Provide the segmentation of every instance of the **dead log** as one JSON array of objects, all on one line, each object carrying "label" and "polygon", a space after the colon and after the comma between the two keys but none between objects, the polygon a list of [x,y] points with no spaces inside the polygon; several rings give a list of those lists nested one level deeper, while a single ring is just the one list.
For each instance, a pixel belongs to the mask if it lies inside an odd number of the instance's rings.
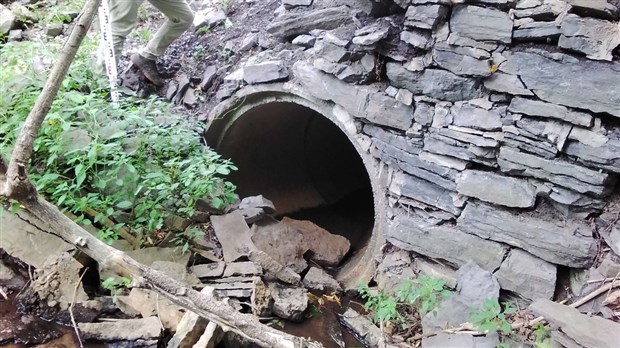
[{"label": "dead log", "polygon": [[169,277],[163,273],[152,269],[137,262],[124,253],[109,246],[93,236],[67,217],[54,206],[38,195],[37,191],[27,175],[29,160],[33,151],[33,145],[42,123],[52,104],[69,67],[73,60],[78,49],[90,26],[101,0],[87,0],[74,28],[66,42],[58,61],[54,66],[44,87],[22,128],[8,165],[0,156],[0,195],[18,201],[22,206],[50,228],[50,232],[70,243],[99,263],[115,271],[120,275],[132,279],[132,286],[156,291],[173,302],[219,325],[224,329],[232,331],[265,347],[320,347],[320,344],[281,332],[259,322],[257,318],[251,315],[239,313],[224,301],[218,298],[200,293]]}]

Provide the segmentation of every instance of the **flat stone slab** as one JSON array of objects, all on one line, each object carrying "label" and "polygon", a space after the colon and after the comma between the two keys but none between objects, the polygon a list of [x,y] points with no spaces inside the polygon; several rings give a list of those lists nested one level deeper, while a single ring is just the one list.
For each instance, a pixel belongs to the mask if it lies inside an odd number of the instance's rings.
[{"label": "flat stone slab", "polygon": [[224,277],[238,276],[257,275],[262,274],[262,268],[253,262],[247,261],[249,262],[236,262],[228,263],[223,274]]},{"label": "flat stone slab", "polygon": [[255,248],[251,238],[251,232],[241,212],[237,211],[224,215],[212,215],[210,219],[216,236],[222,247],[224,260],[228,263],[233,262],[240,258],[248,255],[249,251]]},{"label": "flat stone slab", "polygon": [[355,332],[360,339],[369,347],[378,347],[380,342],[382,341],[382,333],[380,329],[365,316],[359,313],[352,308],[348,308],[345,313],[341,315],[341,319],[344,325],[348,327],[351,331]]},{"label": "flat stone slab", "polygon": [[490,8],[486,8],[475,6],[454,6],[450,22],[450,27],[451,31],[457,33],[458,35],[481,41],[497,41],[510,44],[512,36],[513,22],[508,13]]},{"label": "flat stone slab", "polygon": [[436,226],[425,223],[412,217],[408,217],[404,213],[396,216],[392,225],[387,230],[387,239],[401,249],[413,251],[434,258],[439,258],[460,266],[465,264],[472,259],[484,269],[493,271],[499,267],[507,251],[506,246],[460,231],[453,227],[445,226]]},{"label": "flat stone slab", "polygon": [[213,263],[195,265],[190,267],[190,272],[194,274],[197,278],[210,278],[219,277],[223,275],[225,267],[225,262],[215,262]]},{"label": "flat stone slab", "polygon": [[562,22],[561,31],[562,34],[559,40],[559,47],[584,53],[590,59],[611,61],[613,57],[612,52],[620,43],[620,27],[618,23],[592,18],[583,18],[573,14],[568,14]]},{"label": "flat stone slab", "polygon": [[88,323],[78,323],[78,327],[82,340],[113,341],[130,341],[143,340],[158,339],[161,331],[161,326],[157,316],[137,319],[125,319],[108,322]]},{"label": "flat stone slab", "polygon": [[457,191],[464,195],[477,198],[484,201],[510,207],[528,208],[535,206],[536,198],[537,188],[524,179],[503,176],[490,172],[474,170],[465,170],[457,181]]},{"label": "flat stone slab", "polygon": [[591,236],[591,227],[583,222],[570,220],[558,221],[548,221],[544,219],[532,216],[524,212],[518,215],[494,206],[469,202],[458,219],[457,224],[458,230],[484,238],[508,244],[524,250],[549,262],[577,268],[587,268],[592,264],[596,251],[596,241]]},{"label": "flat stone slab", "polygon": [[540,259],[524,251],[517,249],[512,249],[508,256],[499,269],[495,274],[499,282],[500,286],[504,289],[512,291],[524,297],[532,300],[541,298],[546,299],[552,299],[555,291],[556,284],[557,268],[555,265]]},{"label": "flat stone slab", "polygon": [[591,317],[580,313],[577,309],[545,299],[540,299],[531,304],[529,308],[538,315],[542,316],[551,323],[560,327],[560,330],[578,344],[587,348],[617,348],[620,343],[620,338],[617,333],[620,333],[620,324],[600,317]]}]

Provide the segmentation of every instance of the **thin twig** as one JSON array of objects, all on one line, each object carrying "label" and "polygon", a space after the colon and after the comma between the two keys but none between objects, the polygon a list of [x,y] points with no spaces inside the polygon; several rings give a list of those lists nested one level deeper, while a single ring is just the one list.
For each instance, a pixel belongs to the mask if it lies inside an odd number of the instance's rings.
[{"label": "thin twig", "polygon": [[73,312],[73,307],[75,303],[78,288],[82,281],[83,276],[85,275],[88,269],[87,267],[86,267],[80,276],[79,280],[76,283],[73,294],[71,303],[69,307],[69,312],[72,324],[74,328],[75,333],[79,343],[80,348],[83,348],[83,345],[79,332],[75,319]]},{"label": "thin twig", "polygon": [[0,295],[6,300],[8,300],[8,297],[4,290],[0,287]]}]

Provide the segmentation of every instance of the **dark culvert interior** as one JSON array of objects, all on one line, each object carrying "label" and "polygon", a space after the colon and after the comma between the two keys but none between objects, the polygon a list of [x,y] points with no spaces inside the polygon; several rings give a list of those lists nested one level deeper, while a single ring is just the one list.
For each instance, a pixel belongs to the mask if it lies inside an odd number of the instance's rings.
[{"label": "dark culvert interior", "polygon": [[350,240],[353,252],[360,250],[371,237],[374,224],[374,199],[369,177],[361,158],[345,134],[329,119],[307,107],[289,102],[271,102],[254,107],[220,130],[223,134],[207,134],[207,141],[223,156],[232,160],[239,170],[231,175],[230,180],[237,185],[241,198],[260,194],[273,201],[279,216],[288,216],[292,218],[309,220],[333,233],[342,235]]}]

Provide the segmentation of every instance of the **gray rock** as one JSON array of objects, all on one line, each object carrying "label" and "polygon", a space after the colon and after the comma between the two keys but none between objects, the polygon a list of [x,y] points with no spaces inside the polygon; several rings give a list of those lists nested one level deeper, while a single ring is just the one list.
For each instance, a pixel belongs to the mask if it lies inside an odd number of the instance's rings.
[{"label": "gray rock", "polygon": [[225,82],[217,89],[216,96],[216,100],[221,101],[226,99],[232,96],[239,88],[240,87],[238,82]]},{"label": "gray rock", "polygon": [[286,217],[281,222],[297,230],[302,233],[304,241],[312,253],[310,260],[321,266],[332,267],[336,267],[348,252],[350,248],[350,244],[349,240],[342,236],[333,234],[315,224],[310,221],[304,220],[296,220]]},{"label": "gray rock", "polygon": [[530,213],[523,213],[516,215],[506,210],[484,204],[477,204],[469,202],[457,221],[457,230],[495,241],[505,243],[524,250],[549,262],[579,268],[588,267],[592,264],[596,250],[596,242],[591,236],[590,226],[582,222],[569,220],[565,221],[547,221],[534,216]]},{"label": "gray rock", "polygon": [[355,32],[355,36],[352,40],[353,44],[364,46],[372,45],[387,37],[389,30],[389,26],[385,25],[375,25],[368,26],[360,29]]},{"label": "gray rock", "polygon": [[272,82],[284,80],[288,78],[289,74],[288,70],[283,62],[279,60],[272,61],[269,61],[253,64],[243,66],[243,79],[249,84]]},{"label": "gray rock", "polygon": [[269,283],[269,289],[274,300],[272,310],[274,314],[283,319],[294,321],[301,321],[308,304],[308,299],[307,290],[304,288],[295,288],[281,285],[278,283]]},{"label": "gray rock", "polygon": [[525,86],[517,76],[498,72],[493,74],[488,78],[484,80],[484,86],[490,90],[514,95],[518,95],[533,96],[533,93],[528,89]]},{"label": "gray rock", "polygon": [[16,18],[12,11],[8,8],[1,4],[0,5],[0,33],[4,35],[5,35],[9,33],[11,29],[13,29],[16,23]]},{"label": "gray rock", "polygon": [[423,259],[418,257],[414,262],[414,268],[420,273],[427,276],[434,278],[440,279],[444,281],[446,286],[452,289],[456,288],[457,282],[456,275],[456,271],[448,266]]},{"label": "gray rock", "polygon": [[453,121],[452,124],[458,126],[489,131],[501,130],[502,125],[501,116],[501,109],[495,109],[487,110],[480,108],[468,103],[457,103],[451,108],[451,112]]},{"label": "gray rock", "polygon": [[260,250],[254,250],[250,252],[249,259],[261,267],[265,272],[267,276],[273,279],[277,279],[285,283],[290,284],[297,285],[301,284],[301,277],[290,268],[286,267],[279,263],[266,253]]},{"label": "gray rock", "polygon": [[313,47],[316,41],[316,39],[314,36],[310,35],[303,34],[298,36],[292,40],[292,44],[297,45],[308,48]]},{"label": "gray rock", "polygon": [[468,321],[471,314],[471,308],[477,309],[482,307],[484,302],[489,299],[498,300],[500,288],[498,281],[491,272],[482,268],[472,261],[469,261],[459,268],[456,273],[457,279],[457,291],[450,297],[442,302],[435,313],[427,313],[422,319],[423,332],[427,333],[450,327],[456,327]]},{"label": "gray rock", "polygon": [[[492,139],[488,139],[446,129],[436,130],[432,129],[431,133],[426,135],[424,142],[423,150],[428,152],[457,158],[462,160],[476,162],[488,166],[494,166],[496,162],[495,158],[497,150],[493,147],[481,147],[468,143],[477,139],[482,139],[486,142],[494,144],[498,142]],[[461,138],[469,142],[460,141],[455,139],[459,133],[462,137],[466,137],[469,139]]]},{"label": "gray rock", "polygon": [[240,258],[248,255],[249,251],[256,248],[251,239],[251,232],[245,221],[243,215],[238,211],[234,211],[228,214],[219,216],[213,214],[210,218],[215,234],[222,247],[223,256],[225,261],[230,264]]},{"label": "gray rock", "polygon": [[220,9],[211,7],[200,11],[197,11],[194,16],[193,24],[196,29],[200,28],[204,26],[208,26],[211,28],[225,21],[227,17],[225,12]]},{"label": "gray rock", "polygon": [[318,69],[324,72],[329,74],[336,75],[340,74],[342,71],[348,67],[349,66],[345,64],[335,63],[321,57],[317,58],[313,61],[313,66]]},{"label": "gray rock", "polygon": [[131,341],[157,339],[160,337],[161,325],[157,316],[150,316],[152,317],[137,319],[127,319],[108,322],[88,323],[77,323],[81,338],[85,340],[110,341]]},{"label": "gray rock", "polygon": [[200,88],[204,91],[208,90],[213,84],[213,82],[217,76],[217,68],[215,65],[211,65],[207,67],[202,75],[202,81],[200,81]]},{"label": "gray rock", "polygon": [[237,50],[237,52],[244,52],[249,50],[254,47],[258,44],[259,37],[259,33],[253,33],[251,32],[246,35],[243,39],[243,40]]},{"label": "gray rock", "polygon": [[535,313],[542,316],[548,321],[553,324],[559,326],[561,331],[581,346],[589,348],[613,348],[618,346],[618,337],[615,333],[620,332],[620,324],[600,317],[591,317],[580,313],[577,309],[545,299],[540,299],[531,304],[529,308]]},{"label": "gray rock", "polygon": [[[596,112],[604,112],[620,118],[620,63],[614,62],[610,63],[585,60],[581,61],[565,60],[561,62],[535,53],[521,52],[504,52],[507,60],[500,66],[500,70],[509,73],[519,75],[526,87],[534,92],[540,99],[557,104],[590,110]],[[603,89],[592,89],[593,85],[609,86]],[[563,86],[561,92],[557,89],[559,85]]]},{"label": "gray rock", "polygon": [[613,57],[612,52],[620,43],[620,25],[617,23],[590,18],[583,18],[570,14],[563,19],[561,30],[562,34],[559,41],[559,46],[566,49],[583,53],[591,59],[611,61]]},{"label": "gray rock", "polygon": [[314,29],[322,29],[326,30],[333,29],[339,26],[347,24],[351,21],[348,7],[344,6],[303,12],[299,13],[287,13],[279,17],[266,28],[268,32],[278,37],[287,38],[308,33]]},{"label": "gray rock", "polygon": [[415,122],[419,123],[424,126],[430,126],[431,122],[433,121],[433,117],[435,112],[435,108],[432,104],[421,102],[416,102],[416,108],[414,112],[414,118]]},{"label": "gray rock", "polygon": [[386,238],[401,249],[410,250],[429,257],[442,259],[457,265],[463,265],[472,260],[478,264],[484,269],[492,271],[499,267],[507,251],[506,247],[501,244],[480,238],[446,225],[436,226],[427,224],[418,219],[401,214],[397,216],[391,226],[387,229]]},{"label": "gray rock", "polygon": [[249,261],[244,261],[240,262],[233,262],[227,263],[223,275],[225,277],[239,276],[257,275],[261,275],[263,272],[262,267],[253,262]]},{"label": "gray rock", "polygon": [[606,195],[610,191],[613,184],[614,178],[608,174],[599,172],[576,165],[571,163],[558,160],[549,160],[515,150],[505,146],[500,149],[499,156],[497,160],[501,170],[506,173],[522,176],[528,176],[549,181],[553,183],[573,190],[582,193],[592,194],[597,197]]},{"label": "gray rock", "polygon": [[513,39],[516,41],[543,41],[547,42],[558,39],[561,33],[561,29],[559,24],[555,22],[532,22],[521,25],[513,31]]},{"label": "gray rock", "polygon": [[306,274],[302,282],[305,287],[310,290],[328,293],[341,290],[340,284],[331,276],[321,269],[316,267],[312,266]]},{"label": "gray rock", "polygon": [[239,204],[239,209],[254,208],[260,208],[264,210],[267,214],[271,214],[276,212],[275,206],[274,206],[273,202],[261,195],[256,196],[251,196],[243,198]]},{"label": "gray rock", "polygon": [[457,191],[461,194],[468,196],[477,198],[484,201],[510,207],[528,208],[535,206],[537,189],[527,181],[522,179],[501,176],[495,173],[475,170],[465,170],[457,181]]},{"label": "gray rock", "polygon": [[366,107],[366,114],[364,118],[374,123],[403,130],[410,128],[413,121],[413,115],[414,111],[412,106],[404,104],[381,93],[374,93],[369,96]]},{"label": "gray rock", "polygon": [[391,132],[381,127],[372,124],[368,124],[364,126],[363,131],[366,134],[382,142],[390,145],[410,154],[417,154],[420,150],[419,146],[415,145],[411,141],[397,133]]},{"label": "gray rock", "polygon": [[511,43],[513,23],[508,14],[502,11],[493,9],[474,6],[467,6],[459,5],[454,7],[450,21],[450,30],[460,36],[482,41],[497,41],[505,43]]},{"label": "gray rock", "polygon": [[336,77],[341,80],[348,83],[360,84],[366,81],[369,75],[369,73],[373,72],[373,69],[366,69],[358,60],[348,65],[344,65],[344,69],[337,74]]},{"label": "gray rock", "polygon": [[460,214],[460,209],[454,205],[452,196],[453,192],[445,189],[435,184],[401,172],[395,173],[389,188],[390,192],[398,196],[403,196],[411,198],[455,215]]},{"label": "gray rock", "polygon": [[282,0],[282,3],[286,9],[291,8],[299,6],[308,6],[312,5],[313,0]]},{"label": "gray rock", "polygon": [[589,146],[582,143],[581,142],[569,141],[563,152],[569,155],[576,157],[578,161],[592,167],[604,169],[616,173],[620,173],[620,140],[610,140],[601,146]]},{"label": "gray rock", "polygon": [[172,231],[177,232],[183,232],[191,225],[192,221],[190,220],[174,214],[170,214],[163,220],[163,227]]},{"label": "gray rock", "polygon": [[440,45],[436,44],[432,53],[434,61],[437,65],[458,75],[473,76],[485,77],[491,75],[491,63],[488,55],[485,57],[480,57],[481,59],[465,54],[466,50],[458,47],[446,45]]},{"label": "gray rock", "polygon": [[553,18],[569,10],[570,6],[563,0],[550,0],[548,1],[519,1],[516,6],[516,8],[513,12],[513,15],[517,18],[533,17],[536,18]]},{"label": "gray rock", "polygon": [[344,325],[357,334],[356,337],[359,337],[364,344],[369,347],[378,347],[383,340],[383,335],[380,329],[365,316],[357,312],[353,308],[349,308],[340,316]]},{"label": "gray rock", "polygon": [[[302,233],[283,223],[273,219],[268,218],[257,222],[252,227],[252,240],[258,249],[266,253],[276,261],[282,265],[290,268],[297,273],[301,273],[306,269],[308,265],[303,256],[310,247],[304,242]],[[284,240],[290,241],[287,243],[280,243]]]},{"label": "gray rock", "polygon": [[8,267],[1,262],[0,263],[0,281],[5,281],[9,280],[15,276],[14,272]]},{"label": "gray rock", "polygon": [[215,262],[213,263],[195,265],[190,267],[190,272],[199,278],[209,278],[220,277],[223,275],[225,267],[225,262]]},{"label": "gray rock", "polygon": [[443,332],[429,337],[422,338],[422,348],[496,348],[500,343],[498,335],[484,336],[474,336],[470,334],[459,333],[453,334]]},{"label": "gray rock", "polygon": [[338,63],[342,63],[350,59],[350,52],[344,48],[324,40],[316,44],[314,49],[317,55],[331,62]]},{"label": "gray rock", "polygon": [[510,290],[524,297],[532,300],[541,298],[546,299],[553,299],[556,283],[557,270],[555,265],[542,260],[524,251],[517,249],[513,249],[495,274],[502,289]]},{"label": "gray rock", "polygon": [[21,41],[23,38],[23,30],[19,29],[13,29],[15,30],[10,30],[8,36],[8,41]]},{"label": "gray rock", "polygon": [[593,15],[597,17],[601,17],[611,19],[618,19],[620,16],[620,8],[618,5],[614,5],[608,0],[567,0],[568,4],[572,6],[574,10],[585,12]]},{"label": "gray rock", "polygon": [[448,7],[436,4],[426,4],[424,5],[415,5],[409,6],[405,15],[405,26],[426,29],[434,29],[444,18],[448,12]]},{"label": "gray rock", "polygon": [[599,272],[607,278],[613,278],[617,277],[620,272],[620,257],[613,255],[613,253],[607,253],[603,259],[597,270]]},{"label": "gray rock", "polygon": [[458,76],[448,71],[436,69],[427,69],[421,72],[412,72],[405,69],[401,64],[393,63],[387,63],[386,73],[392,85],[410,90],[415,95],[424,95],[441,100],[454,101],[474,99],[480,97],[482,93],[478,85],[474,79]]},{"label": "gray rock", "polygon": [[552,144],[548,142],[541,139],[533,140],[524,136],[516,135],[509,133],[504,133],[503,143],[511,147],[528,152],[547,159],[554,159],[556,156],[558,151],[556,147]]},{"label": "gray rock", "polygon": [[431,129],[430,132],[431,134],[440,136],[445,139],[445,138],[449,138],[465,143],[469,143],[480,147],[487,148],[494,148],[498,147],[499,143],[497,140],[479,135],[469,133],[463,130],[469,130],[474,131],[473,129],[460,127],[456,127],[452,126],[451,128],[443,128]]},{"label": "gray rock", "polygon": [[395,97],[395,99],[406,105],[412,105],[413,101],[413,95],[409,90],[403,89],[399,89]]},{"label": "gray rock", "polygon": [[482,268],[472,261],[469,261],[458,269],[456,273],[457,279],[457,290],[458,294],[462,299],[467,301],[471,306],[477,308],[482,307],[483,303],[488,299],[493,299],[497,300],[499,297],[500,286],[498,282],[491,272]]},{"label": "gray rock", "polygon": [[415,47],[426,50],[431,47],[432,43],[431,33],[427,31],[421,30],[413,30],[409,31],[402,31],[400,34],[400,39],[405,42]]}]

